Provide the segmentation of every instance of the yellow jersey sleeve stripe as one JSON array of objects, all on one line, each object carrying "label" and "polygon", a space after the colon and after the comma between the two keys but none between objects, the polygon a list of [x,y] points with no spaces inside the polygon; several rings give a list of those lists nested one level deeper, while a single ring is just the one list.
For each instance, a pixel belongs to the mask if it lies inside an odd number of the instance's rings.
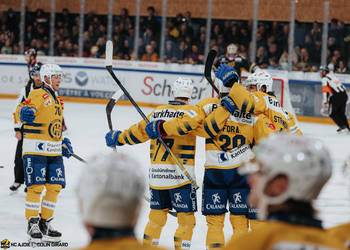
[{"label": "yellow jersey sleeve stripe", "polygon": [[214,136],[216,135],[212,134],[212,132],[210,130],[208,125],[206,121],[204,123],[204,128],[207,134],[212,138],[216,137]]},{"label": "yellow jersey sleeve stripe", "polygon": [[134,143],[135,144],[141,143],[133,134],[130,130],[129,133],[130,138]]}]

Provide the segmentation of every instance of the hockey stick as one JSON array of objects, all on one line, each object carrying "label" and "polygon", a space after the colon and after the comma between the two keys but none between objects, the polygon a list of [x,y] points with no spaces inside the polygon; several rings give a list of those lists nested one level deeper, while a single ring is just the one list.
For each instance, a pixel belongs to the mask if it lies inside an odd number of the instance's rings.
[{"label": "hockey stick", "polygon": [[219,94],[219,90],[218,89],[215,85],[211,77],[212,65],[213,67],[214,60],[217,54],[217,51],[211,49],[207,56],[204,73],[205,77],[209,83],[215,91],[218,95]]},{"label": "hockey stick", "polygon": [[[114,80],[120,88],[128,98],[129,100],[133,105],[141,116],[146,122],[148,125],[149,121],[146,116],[136,103],[129,93],[124,87],[119,80],[115,75],[112,68],[112,63],[113,45],[112,41],[108,40],[106,44],[106,68]],[[171,156],[174,160],[179,168],[180,168],[182,172],[188,179],[191,183],[194,188],[198,190],[199,187],[196,182],[190,175],[188,172],[177,158],[161,138],[158,138],[159,142],[163,145],[166,150]]]},{"label": "hockey stick", "polygon": [[[120,88],[118,91],[114,93],[114,94],[110,99],[107,105],[106,106],[106,113],[108,125],[110,130],[113,130],[113,127],[111,119],[111,113],[115,105],[115,104],[119,99],[122,96],[123,92]],[[116,151],[116,147],[114,145],[113,150],[114,151]]]},{"label": "hockey stick", "polygon": [[66,145],[62,145],[62,148],[66,149],[68,152],[68,154],[80,161],[86,163],[88,162],[84,160],[84,159],[77,155],[71,152]]},{"label": "hockey stick", "polygon": [[123,92],[120,88],[119,90],[114,93],[114,94],[110,99],[107,105],[106,106],[106,112],[108,125],[110,130],[113,130],[113,127],[111,119],[111,113],[115,105],[115,104],[123,94]]}]

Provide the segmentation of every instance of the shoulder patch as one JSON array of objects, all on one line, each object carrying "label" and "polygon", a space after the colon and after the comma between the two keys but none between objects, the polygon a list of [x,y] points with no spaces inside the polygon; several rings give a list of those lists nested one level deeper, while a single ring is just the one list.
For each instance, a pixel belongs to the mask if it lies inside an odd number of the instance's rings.
[{"label": "shoulder patch", "polygon": [[270,129],[275,130],[276,130],[276,128],[274,124],[272,123],[266,123],[266,124]]},{"label": "shoulder patch", "polygon": [[43,100],[44,99],[46,99],[50,96],[46,93],[42,95]]},{"label": "shoulder patch", "polygon": [[193,110],[191,110],[187,111],[187,112],[192,119],[194,117],[197,116],[197,113]]},{"label": "shoulder patch", "polygon": [[25,102],[25,104],[30,104],[31,103],[31,99],[26,99]]}]

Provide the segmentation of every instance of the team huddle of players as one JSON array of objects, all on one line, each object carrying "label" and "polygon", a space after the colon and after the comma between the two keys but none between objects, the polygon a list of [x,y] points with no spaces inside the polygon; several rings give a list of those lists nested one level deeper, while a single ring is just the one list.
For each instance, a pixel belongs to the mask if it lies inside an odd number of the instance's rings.
[{"label": "team huddle of players", "polygon": [[[194,214],[197,210],[197,202],[196,191],[190,180],[186,178],[171,156],[157,139],[161,137],[181,162],[194,180],[196,136],[205,137],[205,169],[202,190],[202,214],[206,216],[207,226],[206,249],[225,249],[225,242],[223,230],[225,215],[228,211],[234,234],[226,249],[342,249],[345,243],[323,230],[320,221],[315,218],[315,213],[311,204],[331,175],[331,165],[329,153],[321,142],[303,136],[294,119],[293,115],[282,107],[272,91],[272,78],[268,73],[246,62],[244,58],[229,58],[226,54],[226,59],[219,59],[219,65],[215,72],[215,83],[220,91],[218,98],[207,98],[201,101],[195,106],[189,104],[192,92],[192,80],[180,77],[174,82],[172,90],[174,98],[167,104],[158,106],[148,115],[149,123],[142,121],[123,131],[113,130],[107,133],[105,137],[107,146],[133,145],[151,140],[150,149],[151,166],[149,172],[150,200],[150,215],[144,233],[143,244],[147,246],[158,245],[162,230],[166,223],[169,210],[174,208],[177,213],[178,227],[174,235],[174,249],[190,249],[193,230],[196,223]],[[240,73],[242,69],[252,71],[246,81],[240,82]]]},{"label": "team huddle of players", "polygon": [[[174,83],[172,89],[174,99],[154,109],[148,116],[150,123],[142,121],[123,131],[111,130],[105,136],[107,146],[133,145],[151,140],[149,177],[150,197],[150,209],[149,219],[144,231],[143,246],[138,245],[133,232],[143,191],[141,177],[132,167],[138,165],[128,157],[115,153],[110,156],[96,158],[86,167],[97,174],[83,176],[78,191],[83,219],[93,241],[86,249],[106,249],[112,246],[116,249],[153,249],[158,243],[170,209],[175,209],[178,222],[178,227],[174,235],[174,249],[190,249],[193,231],[196,225],[197,197],[195,186],[195,171],[196,135],[205,138],[205,168],[202,189],[202,213],[206,218],[207,226],[206,249],[343,249],[349,242],[350,226],[346,225],[326,231],[316,217],[312,204],[331,175],[332,165],[328,151],[320,141],[302,136],[292,114],[282,107],[272,91],[273,81],[269,74],[237,56],[235,47],[231,46],[225,58],[220,58],[215,70],[215,83],[220,92],[218,96],[202,100],[194,106],[189,104],[193,90],[192,80],[180,77]],[[62,71],[58,65],[46,64],[40,68],[40,78],[43,84],[40,88],[32,90],[27,99],[16,108],[15,119],[23,124],[23,149],[24,177],[28,188],[25,206],[28,228],[27,232],[32,241],[38,242],[42,240],[59,241],[62,234],[50,226],[60,190],[66,186],[62,156],[69,156],[73,151],[68,138],[62,138],[63,103],[56,93],[61,81]],[[227,211],[234,232],[231,241],[225,246],[223,227]],[[159,137],[168,146],[192,178],[187,178],[171,155],[160,142]],[[241,82],[240,73],[243,69],[251,73],[246,81]],[[47,192],[41,200],[41,194],[45,188]]]}]

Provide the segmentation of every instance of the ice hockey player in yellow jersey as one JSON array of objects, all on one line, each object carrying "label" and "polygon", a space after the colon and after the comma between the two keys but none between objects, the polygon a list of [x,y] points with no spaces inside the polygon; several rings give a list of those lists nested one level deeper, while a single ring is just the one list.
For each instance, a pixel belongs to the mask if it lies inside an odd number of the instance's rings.
[{"label": "ice hockey player in yellow jersey", "polygon": [[[249,188],[245,177],[238,174],[237,169],[247,156],[250,150],[250,145],[253,145],[274,132],[271,125],[271,121],[263,115],[257,117],[251,114],[246,114],[242,113],[238,110],[231,115],[220,103],[220,99],[216,98],[206,98],[196,105],[205,114],[204,119],[197,124],[191,124],[193,129],[183,131],[187,127],[183,125],[194,121],[188,116],[184,116],[180,118],[176,118],[177,122],[171,120],[161,124],[161,129],[164,135],[170,136],[181,135],[178,131],[181,131],[206,138],[206,157],[202,199],[202,213],[206,218],[208,229],[206,241],[207,249],[214,249],[218,250],[223,248],[225,243],[223,230],[225,215],[227,211],[227,203],[229,204],[230,220],[235,236],[248,232],[248,218],[253,215],[250,214],[246,202],[246,197],[249,192]],[[230,90],[219,83],[220,95],[223,96]]]},{"label": "ice hockey player in yellow jersey", "polygon": [[[252,74],[244,81],[243,86],[227,78],[234,69],[223,63],[215,73],[216,77],[223,81],[224,85],[228,87],[232,87],[230,91],[229,96],[234,104],[238,107],[238,109],[245,113],[253,113],[257,115],[261,114],[265,114],[273,123],[275,125],[276,131],[289,132],[295,134],[302,134],[295,121],[293,115],[286,111],[281,105],[277,98],[274,96],[272,91],[273,81],[271,77],[267,72],[260,70]],[[243,87],[247,87],[247,90]]]},{"label": "ice hockey player in yellow jersey", "polygon": [[[28,228],[27,233],[31,241],[39,243],[42,239],[46,241],[60,241],[61,233],[51,228],[50,223],[53,217],[58,195],[61,189],[65,187],[65,174],[62,156],[71,157],[66,149],[62,150],[62,144],[72,152],[73,152],[69,138],[62,138],[63,101],[54,93],[59,89],[63,72],[59,66],[55,64],[44,64],[40,70],[40,76],[43,83],[41,88],[32,90],[27,99],[18,106],[15,114],[16,118],[23,123],[23,131],[24,135],[22,152],[23,158],[25,180],[28,190],[26,194],[25,215],[28,222]],[[41,203],[41,194],[45,187],[46,193],[43,197]],[[40,209],[41,213],[39,218]]]},{"label": "ice hockey player in yellow jersey", "polygon": [[[146,122],[143,120],[138,123],[123,131],[111,131],[106,134],[106,142],[107,146],[120,146],[126,144],[132,145],[145,142],[151,139],[150,148],[150,155],[151,165],[149,170],[150,200],[150,205],[151,209],[148,223],[145,229],[143,241],[145,245],[158,245],[162,230],[166,223],[168,211],[173,208],[177,211],[178,227],[174,236],[174,244],[176,249],[189,249],[191,245],[192,233],[196,222],[194,214],[197,210],[196,192],[189,181],[181,171],[174,160],[161,144],[156,138],[164,134],[153,135],[149,136],[145,130],[151,131],[152,127],[147,126]],[[172,87],[172,92],[175,99],[167,104],[156,107],[148,116],[148,118],[154,126],[158,127],[165,121],[178,117],[187,116],[191,118],[183,127],[179,126],[178,131],[182,136],[165,136],[162,138],[167,145],[182,163],[190,175],[194,179],[196,139],[195,135],[185,135],[185,131],[191,130],[192,125],[203,119],[198,112],[198,108],[188,104],[192,94],[192,80],[180,77],[174,83]]]},{"label": "ice hockey player in yellow jersey", "polygon": [[134,230],[138,217],[146,185],[143,171],[139,163],[132,157],[122,153],[110,152],[110,153],[94,155],[89,162],[84,168],[78,182],[77,194],[80,212],[85,227],[91,238],[90,243],[83,250],[122,250],[161,249],[153,246],[142,246],[135,237]]},{"label": "ice hockey player in yellow jersey", "polygon": [[276,133],[263,141],[253,149],[255,157],[247,164],[239,169],[240,173],[250,173],[248,180],[251,190],[247,200],[251,205],[259,208],[259,218],[267,220],[262,227],[257,228],[248,234],[232,239],[225,249],[250,249],[254,250],[265,249],[343,249],[342,243],[322,228],[322,222],[317,219],[312,203],[318,196],[322,188],[330,178],[332,170],[332,164],[329,152],[320,140],[287,133]]}]

